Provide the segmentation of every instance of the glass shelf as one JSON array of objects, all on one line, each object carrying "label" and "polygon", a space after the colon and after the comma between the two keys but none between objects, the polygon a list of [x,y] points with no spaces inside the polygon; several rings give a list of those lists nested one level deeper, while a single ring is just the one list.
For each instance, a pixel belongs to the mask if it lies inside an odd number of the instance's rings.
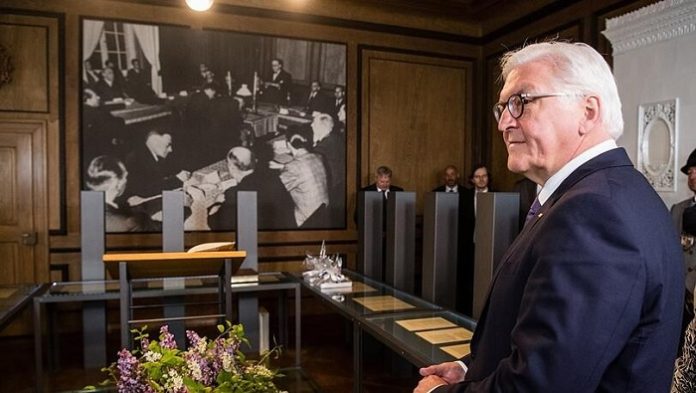
[{"label": "glass shelf", "polygon": [[365,320],[366,327],[373,333],[388,341],[396,348],[406,348],[411,360],[420,365],[434,364],[458,359],[469,353],[468,346],[476,324],[473,320],[460,314],[445,310],[437,310],[435,311],[413,312],[385,315],[368,316]]},{"label": "glass shelf", "polygon": [[0,330],[7,323],[9,323],[16,313],[20,311],[38,291],[41,287],[35,284],[19,284],[15,285],[0,285]]},{"label": "glass shelf", "polygon": [[300,273],[292,273],[298,280],[302,281],[304,286],[321,298],[335,306],[338,311],[352,318],[362,318],[367,316],[398,312],[439,310],[440,307],[402,291],[397,290],[384,284],[345,269],[341,272],[352,281],[352,287],[339,289],[321,289],[306,282]]}]

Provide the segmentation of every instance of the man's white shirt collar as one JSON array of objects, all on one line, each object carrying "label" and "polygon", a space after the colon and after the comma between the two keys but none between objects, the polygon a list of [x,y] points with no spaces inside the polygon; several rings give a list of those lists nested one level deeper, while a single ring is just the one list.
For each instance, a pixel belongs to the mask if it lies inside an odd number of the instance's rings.
[{"label": "man's white shirt collar", "polygon": [[538,193],[538,199],[542,207],[544,204],[567,177],[579,167],[590,160],[603,153],[618,147],[614,139],[610,139],[594,146],[585,151],[567,163],[557,172],[549,178]]}]

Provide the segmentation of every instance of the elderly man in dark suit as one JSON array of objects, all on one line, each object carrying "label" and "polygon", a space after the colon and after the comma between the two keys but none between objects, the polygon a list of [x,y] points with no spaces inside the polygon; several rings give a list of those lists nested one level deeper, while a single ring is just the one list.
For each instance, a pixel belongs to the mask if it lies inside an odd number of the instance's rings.
[{"label": "elderly man in dark suit", "polygon": [[683,271],[678,238],[665,205],[615,141],[623,132],[620,98],[609,66],[598,52],[584,43],[541,42],[504,55],[501,66],[504,85],[493,111],[508,152],[508,168],[543,186],[522,231],[500,260],[471,343],[471,354],[460,362],[449,362],[421,369],[423,377],[415,392],[664,392],[669,391],[679,337],[683,296]]}]

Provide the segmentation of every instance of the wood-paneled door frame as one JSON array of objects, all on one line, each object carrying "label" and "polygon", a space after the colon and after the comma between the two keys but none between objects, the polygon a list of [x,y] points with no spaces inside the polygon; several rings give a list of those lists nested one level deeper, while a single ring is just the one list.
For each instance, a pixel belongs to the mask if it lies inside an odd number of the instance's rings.
[{"label": "wood-paneled door frame", "polygon": [[3,167],[0,171],[3,191],[1,191],[0,206],[2,221],[0,225],[0,244],[5,244],[5,254],[0,262],[4,267],[0,268],[0,283],[10,284],[21,283],[38,283],[47,282],[49,278],[48,247],[48,218],[47,209],[48,203],[46,169],[46,135],[47,125],[45,121],[37,120],[9,120],[0,118],[0,159]]}]

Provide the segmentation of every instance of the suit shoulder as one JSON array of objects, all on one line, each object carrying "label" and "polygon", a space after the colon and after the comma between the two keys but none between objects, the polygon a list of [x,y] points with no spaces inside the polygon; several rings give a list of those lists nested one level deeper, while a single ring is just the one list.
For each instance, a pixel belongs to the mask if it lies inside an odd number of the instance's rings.
[{"label": "suit shoulder", "polygon": [[677,203],[676,203],[672,205],[670,210],[673,211],[677,209],[683,209],[689,206],[693,200],[693,198],[690,198]]}]

